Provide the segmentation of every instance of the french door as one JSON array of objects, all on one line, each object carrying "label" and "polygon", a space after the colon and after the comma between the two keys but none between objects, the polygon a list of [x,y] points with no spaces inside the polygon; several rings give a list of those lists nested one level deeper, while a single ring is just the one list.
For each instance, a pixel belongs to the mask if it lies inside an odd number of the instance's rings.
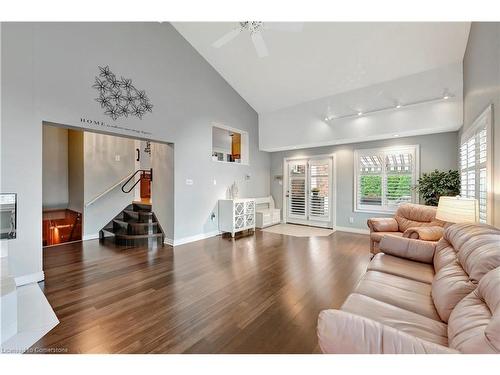
[{"label": "french door", "polygon": [[287,175],[287,183],[285,187],[286,191],[285,197],[286,201],[286,222],[309,225],[327,227],[333,227],[333,180],[332,171],[333,161],[331,156],[324,158],[314,158],[289,160],[285,161],[285,168]]}]

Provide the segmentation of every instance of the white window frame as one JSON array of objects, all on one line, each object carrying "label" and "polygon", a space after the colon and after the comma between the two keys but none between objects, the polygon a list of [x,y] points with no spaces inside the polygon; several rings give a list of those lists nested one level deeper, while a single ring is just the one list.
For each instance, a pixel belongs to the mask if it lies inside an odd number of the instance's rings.
[{"label": "white window frame", "polygon": [[222,163],[236,165],[241,165],[250,166],[249,137],[249,133],[246,131],[225,125],[221,123],[211,122],[210,131],[210,141],[211,139],[210,145],[211,149],[209,154],[211,159],[212,159],[213,146],[212,131],[214,127],[232,132],[239,133],[241,136],[241,163],[234,162],[230,162],[223,160],[221,161],[217,160],[217,161],[213,160],[211,161],[218,163]]},{"label": "white window frame", "polygon": [[462,133],[458,150],[459,158],[459,171],[462,185],[462,170],[470,171],[470,168],[462,168],[461,159],[461,149],[463,145],[473,138],[478,136],[485,122],[486,122],[486,143],[487,147],[486,162],[483,164],[476,163],[474,168],[475,172],[475,198],[479,200],[480,173],[481,167],[486,166],[486,195],[487,202],[486,207],[486,223],[491,224],[493,220],[493,211],[494,207],[493,202],[493,140],[492,113],[492,106],[490,103],[474,121],[470,127]]},{"label": "white window frame", "polygon": [[[365,149],[358,149],[354,151],[354,189],[353,196],[354,212],[367,213],[379,213],[384,214],[393,213],[397,210],[398,206],[391,205],[371,206],[369,207],[358,204],[359,178],[359,160],[361,156],[370,156],[377,155],[381,156],[383,161],[382,166],[382,201],[386,201],[385,184],[385,180],[387,176],[386,172],[385,155],[396,152],[405,152],[412,153],[414,157],[414,167],[412,173],[412,185],[415,185],[420,174],[420,148],[418,144],[414,145],[409,145],[393,146]],[[417,203],[418,199],[416,192],[412,189],[412,196],[411,203]]]}]

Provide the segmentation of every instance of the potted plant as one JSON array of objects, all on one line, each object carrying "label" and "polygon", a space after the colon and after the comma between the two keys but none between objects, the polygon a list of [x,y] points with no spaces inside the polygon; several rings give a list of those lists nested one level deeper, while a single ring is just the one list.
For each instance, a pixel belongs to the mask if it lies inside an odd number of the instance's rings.
[{"label": "potted plant", "polygon": [[426,205],[437,206],[441,196],[455,196],[460,194],[460,173],[456,170],[443,171],[435,170],[428,173],[424,173],[418,180],[418,184],[414,187]]}]

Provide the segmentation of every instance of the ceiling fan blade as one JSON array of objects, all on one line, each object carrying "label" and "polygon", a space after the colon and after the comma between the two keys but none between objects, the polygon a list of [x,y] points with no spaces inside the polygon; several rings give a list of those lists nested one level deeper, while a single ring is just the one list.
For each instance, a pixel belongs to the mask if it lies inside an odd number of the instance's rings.
[{"label": "ceiling fan blade", "polygon": [[251,38],[257,53],[257,54],[260,58],[265,57],[269,55],[267,47],[262,35],[260,32],[254,32],[251,34]]},{"label": "ceiling fan blade", "polygon": [[290,32],[299,32],[303,30],[303,26],[304,26],[302,22],[264,22],[264,27],[267,29],[279,31]]},{"label": "ceiling fan blade", "polygon": [[213,43],[212,46],[216,48],[219,48],[226,44],[232,40],[237,36],[239,35],[241,31],[241,27],[239,27],[232,30],[225,34],[220,38]]}]

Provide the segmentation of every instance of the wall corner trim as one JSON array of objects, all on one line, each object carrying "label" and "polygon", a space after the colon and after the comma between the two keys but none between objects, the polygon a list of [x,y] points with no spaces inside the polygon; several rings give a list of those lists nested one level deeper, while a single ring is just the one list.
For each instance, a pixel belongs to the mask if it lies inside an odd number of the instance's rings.
[{"label": "wall corner trim", "polygon": [[14,279],[17,287],[33,283],[36,283],[44,280],[44,273],[45,272],[41,271],[39,272],[33,273],[16,277]]},{"label": "wall corner trim", "polygon": [[369,229],[356,228],[352,227],[346,227],[336,226],[334,229],[334,230],[342,232],[356,233],[359,234],[366,234],[366,235],[370,234],[370,233]]},{"label": "wall corner trim", "polygon": [[99,234],[97,233],[94,234],[84,235],[82,239],[82,241],[93,240],[95,239],[99,239]]},{"label": "wall corner trim", "polygon": [[[197,235],[185,237],[178,239],[172,241],[171,239],[165,239],[164,243],[168,244],[175,247],[181,245],[213,237],[217,236],[218,235],[222,233],[218,230],[215,230],[210,232],[197,234]],[[166,241],[171,241],[171,243],[170,243]]]}]

